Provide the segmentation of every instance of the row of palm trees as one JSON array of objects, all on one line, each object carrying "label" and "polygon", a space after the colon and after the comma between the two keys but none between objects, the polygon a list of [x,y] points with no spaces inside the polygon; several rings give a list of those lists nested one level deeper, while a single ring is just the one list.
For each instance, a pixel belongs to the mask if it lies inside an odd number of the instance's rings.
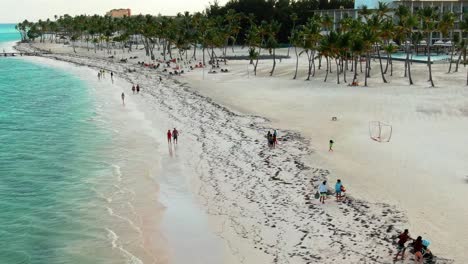
[{"label": "row of palm trees", "polygon": [[[172,17],[142,15],[120,18],[114,18],[107,16],[72,16],[66,15],[36,22],[23,21],[16,26],[21,35],[23,41],[35,40],[57,42],[64,40],[70,41],[75,52],[76,42],[86,43],[88,49],[110,51],[117,46],[124,51],[131,52],[135,45],[143,45],[147,56],[154,60],[159,55],[165,60],[175,58],[188,60],[197,58],[197,50],[202,51],[202,60],[205,65],[207,57],[210,62],[227,55],[228,48],[240,44],[248,47],[250,60],[256,75],[258,62],[262,55],[271,57],[273,63],[270,75],[274,74],[276,63],[276,50],[280,45],[277,37],[281,28],[280,23],[274,20],[257,23],[253,15],[247,15],[229,10],[226,15],[210,17],[202,13],[189,14],[188,12]],[[387,84],[388,75],[393,76],[392,54],[401,47],[406,53],[404,77],[408,78],[409,84],[414,84],[411,73],[411,58],[416,46],[425,38],[427,54],[428,80],[434,87],[431,64],[431,37],[434,32],[438,32],[452,43],[451,56],[448,72],[452,72],[452,62],[456,62],[455,73],[466,52],[466,40],[454,32],[457,14],[449,12],[442,12],[432,7],[425,7],[413,13],[405,6],[401,5],[392,10],[386,3],[379,3],[378,8],[372,11],[364,7],[360,10],[358,18],[344,17],[335,25],[331,17],[314,15],[303,25],[294,24],[289,33],[289,45],[294,50],[296,65],[293,78],[297,78],[300,56],[306,56],[308,63],[307,80],[315,76],[317,70],[325,69],[325,83],[335,67],[337,83],[348,81],[347,73],[352,73],[352,82],[357,83],[358,75],[363,75],[365,87],[371,75],[372,64],[377,57],[382,81]],[[468,15],[458,24],[463,34],[468,33]],[[459,55],[458,60],[452,60],[457,51]],[[290,19],[295,22],[294,15]],[[382,53],[387,55],[382,59]]]}]

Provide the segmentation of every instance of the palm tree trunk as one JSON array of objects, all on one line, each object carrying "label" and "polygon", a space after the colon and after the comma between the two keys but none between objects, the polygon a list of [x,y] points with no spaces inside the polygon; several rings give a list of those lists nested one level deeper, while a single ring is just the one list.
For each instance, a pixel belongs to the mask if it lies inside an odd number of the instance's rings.
[{"label": "palm tree trunk", "polygon": [[429,32],[427,39],[427,44],[428,58],[427,62],[429,70],[429,80],[431,83],[431,87],[434,87],[434,83],[432,78],[431,57],[430,49],[429,45],[430,41]]},{"label": "palm tree trunk", "polygon": [[339,70],[339,66],[338,59],[335,59],[337,69],[336,73],[337,71],[337,84],[340,84],[340,80],[339,75],[340,74]]},{"label": "palm tree trunk", "polygon": [[313,57],[313,53],[311,51],[310,54],[308,50],[306,53],[308,58],[308,76],[306,80],[308,80],[306,81],[310,80],[311,73],[312,69],[311,61],[311,57]]},{"label": "palm tree trunk", "polygon": [[[410,64],[411,66],[409,59],[409,52],[407,52],[407,56],[406,61],[407,61],[406,65],[407,69],[407,73],[409,80],[410,85],[413,85],[413,81],[411,75],[411,71]],[[406,75],[406,72],[405,73]]]},{"label": "palm tree trunk", "polygon": [[389,61],[390,65],[390,76],[393,76],[393,63],[392,59],[391,54],[389,55],[390,63]]},{"label": "palm tree trunk", "polygon": [[270,71],[270,76],[272,76],[274,72],[276,66],[276,62],[275,51],[277,49],[273,49],[273,66],[271,72]]},{"label": "palm tree trunk", "polygon": [[357,70],[358,60],[358,56],[356,56],[355,59],[354,63],[354,67],[355,71],[354,72],[353,83],[355,83],[357,79],[357,72],[356,68]]},{"label": "palm tree trunk", "polygon": [[343,74],[344,72],[344,79],[343,79],[345,83],[347,82],[346,77],[346,72],[348,68],[348,58],[345,59],[345,65],[344,70]]},{"label": "palm tree trunk", "polygon": [[259,58],[261,53],[261,49],[259,46],[259,50],[256,60],[254,67],[254,74],[256,77],[257,68],[259,60]]},{"label": "palm tree trunk", "polygon": [[298,57],[297,47],[294,47],[296,56],[296,62],[295,73],[293,79],[296,79],[297,78],[298,66],[298,61],[299,55]]},{"label": "palm tree trunk", "polygon": [[451,51],[451,55],[449,65],[448,73],[452,72],[451,71],[453,58],[454,52],[454,46],[455,46],[453,42],[452,44]]},{"label": "palm tree trunk", "polygon": [[196,59],[196,48],[197,50],[196,44],[193,45],[194,49],[193,56],[192,56],[195,61]]},{"label": "palm tree trunk", "polygon": [[329,66],[328,59],[329,61],[328,56],[326,56],[326,64],[327,66],[326,71],[326,75],[324,81],[325,83],[327,80],[327,79],[329,71]]},{"label": "palm tree trunk", "polygon": [[386,66],[384,72],[384,74],[386,74],[388,69],[390,59],[389,59],[391,55],[388,53],[387,52]]},{"label": "palm tree trunk", "polygon": [[454,72],[458,72],[459,65],[461,60],[462,53],[461,49],[460,52],[459,56],[457,60],[456,67]]},{"label": "palm tree trunk", "polygon": [[377,47],[377,51],[380,65],[381,73],[383,82],[386,83],[387,83],[387,79],[386,81],[385,76],[384,74],[382,62],[380,54],[380,49],[381,48]]},{"label": "palm tree trunk", "polygon": [[368,77],[369,65],[370,60],[369,59],[369,52],[366,53],[366,58],[365,73],[365,85],[367,88],[367,81]]},{"label": "palm tree trunk", "polygon": [[316,70],[315,59],[315,51],[310,52],[312,53],[311,62],[312,60],[312,77],[315,77]]},{"label": "palm tree trunk", "polygon": [[203,66],[207,65],[206,64],[205,55],[205,47],[203,47],[202,49],[203,57],[202,55],[203,62]]}]

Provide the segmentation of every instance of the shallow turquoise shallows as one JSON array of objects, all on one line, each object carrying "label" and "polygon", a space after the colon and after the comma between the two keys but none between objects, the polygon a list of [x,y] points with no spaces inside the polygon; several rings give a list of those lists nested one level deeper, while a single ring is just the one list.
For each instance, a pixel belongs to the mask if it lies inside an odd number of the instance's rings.
[{"label": "shallow turquoise shallows", "polygon": [[[110,247],[103,223],[98,221],[100,209],[97,205],[92,183],[99,173],[108,168],[99,151],[100,147],[107,144],[106,132],[91,121],[96,116],[93,98],[85,83],[68,73],[52,68],[39,65],[20,58],[0,58],[0,259],[0,263],[8,264],[25,263],[43,264],[68,263],[107,263],[99,258],[106,247]],[[14,31],[14,25],[0,25],[0,41],[11,41],[20,37]]]}]

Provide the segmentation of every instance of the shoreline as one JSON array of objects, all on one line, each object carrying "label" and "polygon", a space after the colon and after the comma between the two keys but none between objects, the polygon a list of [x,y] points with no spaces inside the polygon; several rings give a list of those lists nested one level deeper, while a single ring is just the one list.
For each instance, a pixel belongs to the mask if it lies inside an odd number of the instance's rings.
[{"label": "shoreline", "polygon": [[[246,263],[254,263],[253,258],[258,257],[269,262],[288,263],[303,263],[307,261],[338,262],[344,257],[343,263],[366,261],[372,261],[378,263],[391,263],[391,257],[386,258],[389,249],[393,249],[391,238],[397,230],[392,230],[396,226],[406,225],[405,215],[391,206],[383,204],[374,204],[351,198],[348,203],[339,204],[329,203],[325,209],[315,203],[308,200],[308,194],[313,193],[315,185],[330,174],[329,170],[311,167],[310,158],[311,150],[307,139],[292,131],[281,131],[284,140],[278,149],[268,152],[262,142],[262,136],[272,125],[265,119],[257,116],[237,114],[192,90],[184,87],[183,83],[164,80],[164,86],[171,88],[159,87],[143,91],[142,94],[158,101],[158,110],[165,110],[165,114],[176,120],[193,130],[189,135],[193,146],[199,147],[191,150],[196,158],[190,165],[197,169],[200,179],[198,193],[210,215],[217,219],[224,219],[224,230],[220,232],[231,244],[231,248],[238,250]],[[108,62],[94,58],[82,58],[78,56],[53,54],[46,57],[91,67]],[[145,76],[127,73],[126,78],[130,81],[141,80],[145,87],[157,84],[155,76]],[[106,65],[120,76],[123,66],[116,64]],[[209,127],[208,131],[195,122],[200,121]],[[182,113],[172,114],[173,109]],[[314,237],[317,231],[322,237]],[[380,223],[374,223],[377,216]],[[387,234],[383,234],[382,230],[387,230]],[[344,247],[348,252],[341,252]],[[231,144],[236,141],[238,146]],[[284,215],[278,216],[281,211]]]}]

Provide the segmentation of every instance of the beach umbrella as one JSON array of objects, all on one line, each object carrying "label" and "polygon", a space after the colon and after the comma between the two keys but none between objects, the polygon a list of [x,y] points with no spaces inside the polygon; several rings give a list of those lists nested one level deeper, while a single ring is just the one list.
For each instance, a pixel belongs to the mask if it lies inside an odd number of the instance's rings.
[{"label": "beach umbrella", "polygon": [[444,46],[445,44],[442,40],[438,40],[433,44],[436,46]]},{"label": "beach umbrella", "polygon": [[447,46],[451,47],[453,44],[451,40],[450,40],[446,42],[445,41],[445,46]]},{"label": "beach umbrella", "polygon": [[423,40],[419,42],[419,45],[427,45],[427,42],[424,40]]}]

